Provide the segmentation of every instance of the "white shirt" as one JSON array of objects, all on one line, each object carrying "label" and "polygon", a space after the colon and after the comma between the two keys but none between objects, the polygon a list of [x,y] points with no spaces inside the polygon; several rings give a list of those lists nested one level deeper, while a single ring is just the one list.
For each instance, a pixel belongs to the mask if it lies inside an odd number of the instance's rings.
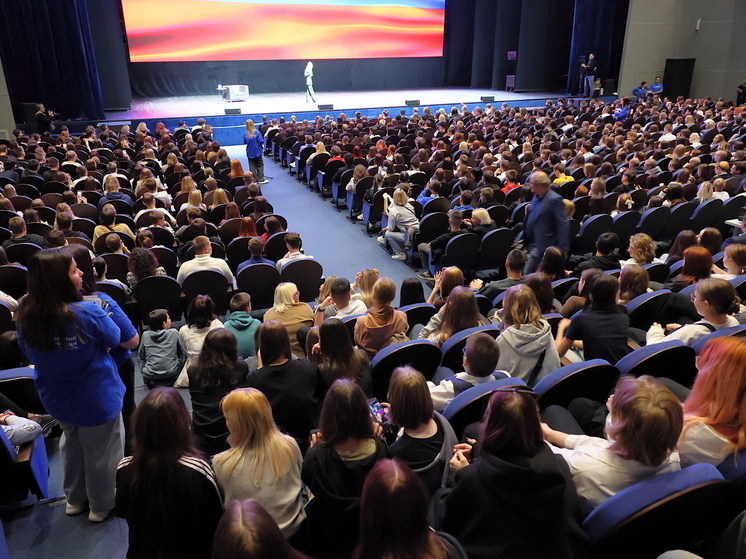
[{"label": "white shirt", "polygon": [[304,254],[300,252],[292,252],[285,258],[280,259],[276,263],[276,267],[278,271],[281,271],[284,265],[292,261],[304,259],[313,259],[313,257]]},{"label": "white shirt", "polygon": [[730,454],[735,450],[732,443],[718,433],[709,425],[700,421],[690,421],[685,423],[678,445],[682,468],[699,463],[707,463],[717,466]]},{"label": "white shirt", "polygon": [[354,299],[356,300],[351,300],[347,306],[341,309],[337,309],[336,305],[331,305],[324,310],[324,319],[333,318],[341,319],[347,317],[365,313],[367,310],[367,306],[361,299]]},{"label": "white shirt", "polygon": [[193,259],[182,264],[178,271],[177,278],[177,282],[182,286],[187,276],[195,272],[209,270],[217,271],[223,274],[232,286],[234,283],[234,277],[226,261],[211,256],[207,254],[199,254]]},{"label": "white shirt", "polygon": [[[445,408],[455,396],[454,384],[450,379],[443,380],[437,385],[430,381],[427,382],[435,411],[442,412]],[[485,377],[479,377],[471,375],[465,372],[460,372],[455,375],[457,379],[465,381],[475,386],[487,382],[495,380],[494,375],[489,375]],[[499,371],[501,372],[509,375],[506,371]]]},{"label": "white shirt", "polygon": [[610,450],[611,442],[605,439],[580,435],[568,435],[565,444],[566,448],[560,448],[550,445],[554,452],[563,456],[569,466],[578,495],[587,499],[592,506],[597,506],[613,495],[637,483],[650,478],[660,473],[676,471],[680,470],[679,455],[675,450],[661,465],[656,467],[644,465],[637,461],[624,459]]},{"label": "white shirt", "polygon": [[663,328],[651,326],[646,336],[647,345],[673,340],[680,340],[691,347],[696,341],[712,332],[708,327],[701,323],[711,324],[715,329],[715,331],[739,325],[738,320],[732,316],[728,316],[724,324],[717,325],[703,320],[696,323],[685,325],[664,337]]}]

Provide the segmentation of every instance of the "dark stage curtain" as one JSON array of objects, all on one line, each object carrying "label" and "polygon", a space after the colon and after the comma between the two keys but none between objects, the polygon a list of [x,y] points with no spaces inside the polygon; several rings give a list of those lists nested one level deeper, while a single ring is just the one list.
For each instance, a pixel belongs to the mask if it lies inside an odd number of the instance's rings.
[{"label": "dark stage curtain", "polygon": [[55,111],[69,119],[98,119],[104,116],[102,94],[98,76],[85,0],[0,0],[0,10],[4,14],[0,21],[0,53],[3,63],[11,101],[16,118],[20,122],[22,118],[21,103],[43,102],[47,108]]},{"label": "dark stage curtain", "polygon": [[[568,91],[582,91],[582,86],[577,86],[580,69],[579,57],[594,52],[598,66],[597,78],[599,76],[604,84],[606,79],[618,80],[624,41],[629,0],[576,0],[568,70]],[[608,95],[613,92],[604,92]]]}]

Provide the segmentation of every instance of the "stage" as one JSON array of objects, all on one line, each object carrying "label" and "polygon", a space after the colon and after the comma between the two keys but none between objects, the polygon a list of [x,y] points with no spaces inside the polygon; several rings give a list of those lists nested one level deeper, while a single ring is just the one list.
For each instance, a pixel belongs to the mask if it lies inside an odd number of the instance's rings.
[{"label": "stage", "polygon": [[[331,111],[319,111],[316,104],[305,103],[305,91],[290,93],[250,94],[248,101],[225,102],[217,92],[213,95],[133,99],[130,111],[107,112],[107,118],[115,120],[143,120],[224,116],[225,108],[239,108],[242,114],[295,115],[325,114]],[[330,92],[316,91],[317,104],[332,104],[334,113],[360,110],[370,116],[369,109],[375,109],[376,116],[383,108],[404,107],[407,100],[417,100],[420,107],[429,106],[433,111],[441,107],[449,108],[465,103],[469,105],[484,105],[481,96],[495,96],[493,104],[507,102],[512,106],[543,105],[546,99],[562,96],[564,92],[545,92],[525,93],[465,88],[442,88],[434,89],[367,91],[336,91]]]}]

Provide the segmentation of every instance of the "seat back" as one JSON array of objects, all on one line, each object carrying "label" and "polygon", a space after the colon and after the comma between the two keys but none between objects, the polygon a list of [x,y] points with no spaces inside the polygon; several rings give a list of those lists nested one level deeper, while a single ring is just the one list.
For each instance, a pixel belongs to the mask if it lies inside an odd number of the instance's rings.
[{"label": "seat back", "polygon": [[654,239],[658,239],[661,234],[670,214],[670,209],[667,207],[655,207],[644,212],[637,225],[638,232],[645,233]]},{"label": "seat back", "polygon": [[585,221],[581,227],[575,246],[572,250],[573,254],[583,254],[595,252],[595,247],[598,237],[603,233],[610,231],[614,220],[607,214],[599,214],[591,217]]},{"label": "seat back", "polygon": [[666,264],[658,262],[652,262],[652,263],[641,266],[648,271],[649,277],[652,282],[664,283],[667,279],[670,273],[670,269]]},{"label": "seat back", "polygon": [[228,279],[220,272],[212,270],[204,270],[191,273],[183,280],[182,289],[185,295],[184,305],[186,309],[190,302],[199,295],[209,295],[213,300],[215,307],[215,314],[220,315],[227,313],[229,306],[229,295],[228,291],[229,285]]},{"label": "seat back", "polygon": [[421,221],[419,230],[417,234],[416,241],[413,246],[417,243],[428,243],[447,231],[449,219],[447,214],[442,212],[438,212],[424,215]]},{"label": "seat back", "polygon": [[277,262],[278,260],[282,259],[287,252],[287,248],[284,240],[286,235],[288,234],[285,230],[271,235],[266,241],[264,251],[267,259]]},{"label": "seat back", "polygon": [[310,258],[305,258],[289,262],[284,265],[280,273],[280,282],[291,282],[295,284],[300,294],[300,301],[307,302],[313,301],[318,297],[323,273],[323,266],[317,261]]},{"label": "seat back", "polygon": [[541,409],[555,404],[566,408],[573,399],[580,397],[585,397],[600,402],[605,402],[620,377],[619,369],[600,358],[564,366],[550,373],[538,382],[534,388],[538,398],[538,402]]},{"label": "seat back", "polygon": [[181,293],[181,287],[175,279],[165,276],[153,276],[142,279],[138,282],[133,289],[132,296],[136,302],[139,319],[144,320],[149,314],[153,310],[161,308],[168,310],[171,320],[175,322],[181,319],[183,312],[183,307]]},{"label": "seat back", "polygon": [[690,219],[696,208],[695,204],[691,202],[679,204],[672,209],[668,218],[663,228],[658,237],[651,238],[667,241],[674,239],[678,233],[689,228]]},{"label": "seat back", "polygon": [[679,471],[660,474],[632,486],[611,497],[597,507],[584,521],[583,526],[590,538],[592,546],[590,556],[614,559],[631,557],[654,558],[667,550],[689,548],[697,542],[720,533],[728,523],[717,512],[729,486],[715,467],[709,464],[697,464]]},{"label": "seat back", "polygon": [[176,254],[172,249],[161,246],[155,246],[148,250],[150,250],[157,260],[159,265],[164,268],[168,276],[175,278],[178,272],[177,265],[177,258]]},{"label": "seat back", "polygon": [[443,415],[450,423],[459,441],[463,440],[463,433],[467,426],[476,422],[481,421],[492,393],[497,389],[509,387],[526,387],[525,383],[517,378],[504,378],[479,384],[455,396],[443,411]]},{"label": "seat back", "polygon": [[554,298],[563,303],[568,297],[570,293],[579,282],[579,278],[568,277],[556,280],[551,283],[553,292]]},{"label": "seat back", "polygon": [[663,306],[671,293],[669,290],[664,289],[649,293],[645,293],[629,301],[625,306],[629,316],[630,326],[647,331],[653,323],[659,320],[658,316]]},{"label": "seat back", "polygon": [[698,232],[707,227],[716,227],[717,225],[716,221],[721,213],[723,206],[723,201],[719,199],[713,199],[702,202],[698,205],[692,214],[689,228],[696,232]]},{"label": "seat back", "polygon": [[743,338],[746,337],[746,324],[740,324],[736,326],[717,330],[701,338],[694,343],[692,348],[698,356],[706,344],[711,340],[723,337],[728,337],[735,336]]},{"label": "seat back", "polygon": [[110,279],[116,279],[125,283],[127,282],[127,276],[129,260],[129,256],[124,254],[117,254],[107,253],[102,255],[102,257],[106,263],[107,271],[107,277]]},{"label": "seat back", "polygon": [[227,261],[229,266],[233,272],[235,274],[239,265],[251,257],[251,254],[248,247],[248,244],[252,237],[238,237],[240,238],[235,238],[227,245],[226,252]]},{"label": "seat back", "polygon": [[678,339],[651,344],[631,352],[616,363],[616,367],[622,375],[630,375],[636,377],[647,375],[655,377],[667,377],[686,387],[691,387],[697,374],[695,359],[696,355],[694,349],[688,346]]},{"label": "seat back", "polygon": [[390,345],[377,353],[371,363],[371,371],[374,396],[381,401],[386,401],[388,392],[390,378],[395,368],[403,366],[410,366],[419,371],[428,380],[432,379],[440,361],[440,347],[427,340],[411,340]]},{"label": "seat back", "polygon": [[423,207],[423,216],[426,215],[437,212],[447,213],[450,209],[450,202],[448,198],[444,197],[439,197],[426,202]]},{"label": "seat back", "polygon": [[746,273],[730,280],[730,282],[735,288],[738,295],[742,301],[746,299]]},{"label": "seat back", "polygon": [[417,303],[398,308],[407,315],[407,321],[410,327],[411,328],[418,324],[426,325],[432,317],[436,314],[437,310],[434,305],[427,303]]},{"label": "seat back", "polygon": [[494,338],[497,338],[500,332],[499,327],[491,325],[480,326],[469,328],[451,336],[441,347],[442,356],[441,365],[455,371],[461,370],[463,358],[463,350],[466,344],[467,338],[471,335],[478,333],[485,333],[490,335]]},{"label": "seat back", "polygon": [[280,280],[280,274],[274,265],[261,263],[247,266],[237,275],[237,282],[238,290],[246,292],[251,296],[252,308],[256,310],[263,309],[267,309],[273,307],[274,291]]},{"label": "seat back", "polygon": [[27,266],[30,259],[35,253],[41,251],[42,247],[33,243],[16,243],[8,246],[5,250],[9,262],[16,262],[23,266]]},{"label": "seat back", "polygon": [[467,277],[475,267],[481,240],[476,234],[470,233],[462,233],[450,239],[447,244],[443,255],[440,262],[440,267],[443,268],[451,266],[455,266],[462,270]]},{"label": "seat back", "polygon": [[515,238],[515,234],[511,229],[505,228],[500,228],[489,232],[482,238],[479,248],[478,259],[476,265],[476,270],[481,270],[498,269],[500,278],[506,273],[505,266],[505,262],[510,251]]},{"label": "seat back", "polygon": [[16,299],[20,299],[27,291],[27,268],[22,266],[8,265],[0,266],[0,290]]},{"label": "seat back", "polygon": [[626,250],[629,242],[630,237],[634,234],[639,218],[639,213],[635,211],[627,211],[614,216],[611,228],[611,232],[614,232],[619,238],[619,245],[620,251]]}]

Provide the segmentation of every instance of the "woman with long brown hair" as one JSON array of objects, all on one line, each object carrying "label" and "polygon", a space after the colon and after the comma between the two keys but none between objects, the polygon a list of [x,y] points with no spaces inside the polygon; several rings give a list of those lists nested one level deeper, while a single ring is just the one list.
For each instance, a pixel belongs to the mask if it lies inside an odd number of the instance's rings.
[{"label": "woman with long brown hair", "polygon": [[406,333],[409,328],[406,314],[401,311],[393,309],[391,304],[396,295],[396,287],[392,279],[383,277],[377,280],[373,287],[373,304],[366,314],[357,319],[354,332],[355,343],[367,352],[371,358],[382,348],[398,341],[404,341],[408,339]]}]

